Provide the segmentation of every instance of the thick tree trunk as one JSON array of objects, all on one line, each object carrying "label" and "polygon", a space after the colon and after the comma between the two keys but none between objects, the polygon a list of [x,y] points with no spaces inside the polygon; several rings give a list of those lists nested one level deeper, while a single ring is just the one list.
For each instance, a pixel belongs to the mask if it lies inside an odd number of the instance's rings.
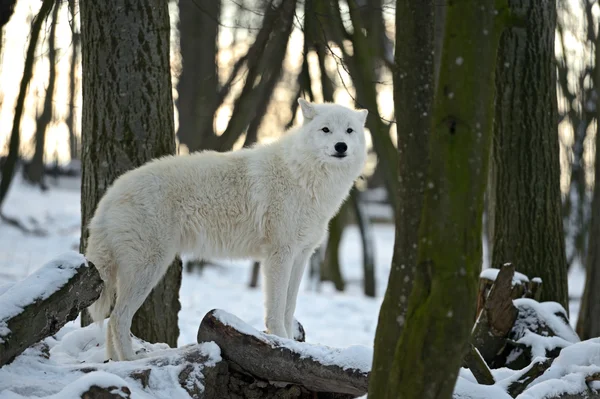
[{"label": "thick tree trunk", "polygon": [[493,115],[495,57],[504,10],[493,0],[480,1],[480,7],[474,7],[471,1],[459,0],[447,3],[445,30],[438,87],[433,108],[431,136],[436,138],[429,141],[429,166],[418,240],[414,243],[418,248],[413,289],[409,301],[406,319],[396,320],[405,326],[395,347],[395,356],[388,379],[387,393],[373,397],[402,398],[450,398],[467,346],[475,313],[477,282],[482,260],[482,224],[483,198],[486,184]]},{"label": "thick tree trunk", "polygon": [[[109,3],[87,0],[80,3],[82,35],[83,98],[82,123],[82,229],[80,249],[85,250],[88,233],[86,227],[94,212],[98,202],[107,189],[118,176],[155,158],[175,153],[175,145],[169,55],[169,37],[170,27],[167,3],[159,0],[121,0]],[[132,333],[149,342],[165,342],[171,346],[176,346],[178,333],[177,315],[180,308],[178,297],[181,277],[181,262],[177,259],[170,268],[163,280],[152,292],[133,320]]]},{"label": "thick tree trunk", "polygon": [[2,169],[0,185],[0,209],[9,189],[16,167],[19,155],[20,139],[20,124],[24,109],[25,98],[27,94],[27,90],[33,73],[33,69],[35,61],[35,51],[42,24],[51,12],[54,4],[54,0],[44,0],[37,16],[33,19],[31,30],[30,39],[25,60],[25,63],[20,85],[19,92],[16,102],[14,114],[13,124],[9,141],[9,148],[8,155]]},{"label": "thick tree trunk", "polygon": [[33,184],[40,184],[43,188],[44,166],[44,160],[46,136],[46,132],[50,123],[52,122],[53,114],[54,95],[56,79],[56,29],[58,16],[58,12],[60,8],[60,3],[56,3],[52,13],[48,44],[49,79],[43,105],[43,109],[36,122],[35,141],[35,149],[33,157],[30,162],[24,169],[26,179]]},{"label": "thick tree trunk", "polygon": [[493,159],[495,176],[492,267],[498,267],[507,262],[515,264],[518,271],[531,277],[540,277],[545,285],[541,295],[541,301],[556,301],[568,310],[567,268],[561,210],[559,148],[557,121],[556,75],[554,63],[554,44],[556,20],[556,1],[524,1],[509,0],[510,12],[524,20],[524,26],[512,27],[503,34],[499,50],[496,83],[497,95],[494,130]]},{"label": "thick tree trunk", "polygon": [[217,52],[217,39],[221,8],[221,0],[205,0],[201,1],[178,1],[180,19],[179,24],[182,69],[177,88],[178,94],[177,105],[179,116],[179,125],[177,135],[181,143],[186,145],[190,152],[201,150],[214,138],[213,124],[214,114],[212,110],[217,108],[219,82],[216,56]]},{"label": "thick tree trunk", "polygon": [[[595,243],[591,243],[588,247],[585,290],[581,301],[581,305],[577,325],[577,332],[582,340],[600,336],[600,247]],[[597,129],[595,143],[596,150],[595,169],[595,182],[592,203],[592,212],[589,237],[590,241],[600,237],[600,129]],[[594,86],[597,94],[595,106],[596,112],[596,120],[597,126],[600,126],[600,21],[597,28],[597,32],[595,50]]]},{"label": "thick tree trunk", "polygon": [[370,393],[375,399],[384,397],[395,352],[390,348],[395,348],[402,332],[407,315],[408,299],[411,293],[415,268],[417,264],[417,247],[428,165],[428,143],[431,126],[431,112],[434,90],[433,39],[434,5],[433,0],[399,0],[396,6],[396,26],[403,28],[396,30],[396,40],[394,82],[394,97],[398,142],[398,181],[396,221],[394,252],[387,288],[379,315],[374,347],[374,360],[370,382]]}]

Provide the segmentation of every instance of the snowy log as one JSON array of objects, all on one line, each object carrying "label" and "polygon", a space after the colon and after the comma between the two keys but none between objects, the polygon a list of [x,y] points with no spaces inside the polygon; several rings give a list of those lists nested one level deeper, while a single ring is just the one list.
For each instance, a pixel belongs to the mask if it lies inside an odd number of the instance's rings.
[{"label": "snowy log", "polygon": [[363,347],[352,347],[345,349],[338,349],[298,342],[259,332],[236,317],[221,310],[211,310],[202,320],[198,333],[198,343],[213,341],[221,348],[221,355],[233,368],[256,378],[273,383],[293,384],[313,392],[325,392],[358,396],[364,395],[367,391],[372,352]]},{"label": "snowy log", "polygon": [[513,286],[513,278],[515,274],[515,267],[511,264],[505,264],[498,273],[482,308],[472,333],[472,343],[477,349],[489,365],[494,358],[504,347],[506,343],[506,339],[513,326],[518,314],[517,308],[513,304],[512,298]]},{"label": "snowy log", "polygon": [[479,384],[486,385],[493,385],[495,382],[494,378],[488,366],[476,348],[470,343],[467,353],[464,358],[464,364],[473,374]]},{"label": "snowy log", "polygon": [[537,360],[516,379],[507,387],[507,391],[510,396],[514,398],[520,394],[527,388],[530,383],[540,376],[551,366],[554,359],[552,358],[548,358],[541,360]]},{"label": "snowy log", "polygon": [[102,287],[102,281],[95,267],[80,254],[72,252],[63,255],[45,265],[23,280],[14,284],[0,296],[0,366],[8,363],[30,346],[46,337],[54,334],[66,323],[75,319],[81,310],[89,306],[99,297]]}]

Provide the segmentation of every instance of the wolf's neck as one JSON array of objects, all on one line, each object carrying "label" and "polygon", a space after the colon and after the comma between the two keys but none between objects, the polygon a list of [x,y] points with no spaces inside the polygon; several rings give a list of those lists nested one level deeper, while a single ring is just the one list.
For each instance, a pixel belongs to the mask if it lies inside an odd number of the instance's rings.
[{"label": "wolf's neck", "polygon": [[351,168],[346,165],[337,165],[330,163],[323,162],[312,154],[299,152],[292,150],[293,146],[286,146],[282,146],[284,161],[296,183],[308,193],[311,199],[319,203],[323,202],[328,203],[334,206],[344,198],[352,186],[357,176],[353,176]]}]

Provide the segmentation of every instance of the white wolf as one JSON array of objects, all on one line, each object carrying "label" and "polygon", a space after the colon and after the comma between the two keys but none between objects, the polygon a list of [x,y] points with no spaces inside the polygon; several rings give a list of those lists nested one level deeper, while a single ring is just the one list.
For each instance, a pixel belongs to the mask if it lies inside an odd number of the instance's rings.
[{"label": "white wolf", "polygon": [[129,361],[142,356],[134,353],[129,333],[133,316],[162,277],[178,253],[193,253],[203,258],[250,258],[261,261],[265,303],[265,322],[268,333],[293,339],[293,318],[300,281],[308,258],[325,237],[328,223],[337,212],[363,168],[366,160],[366,147],[363,127],[367,116],[367,110],[354,110],[335,104],[315,104],[298,99],[304,119],[303,125],[289,132],[273,143],[226,153],[205,152],[182,156],[168,156],[150,162],[119,177],[103,196],[90,223],[86,257],[96,265],[105,284],[100,299],[89,308],[92,318],[98,323],[110,314],[106,342],[108,358]]}]

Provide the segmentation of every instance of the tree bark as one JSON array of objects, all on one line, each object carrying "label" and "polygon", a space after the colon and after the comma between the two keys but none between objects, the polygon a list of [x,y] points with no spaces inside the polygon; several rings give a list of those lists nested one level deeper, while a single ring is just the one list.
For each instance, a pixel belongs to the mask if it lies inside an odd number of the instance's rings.
[{"label": "tree bark", "polygon": [[554,44],[556,20],[556,1],[525,1],[509,0],[510,12],[525,21],[521,26],[513,26],[504,33],[499,49],[496,82],[497,97],[495,113],[493,154],[495,189],[493,194],[495,207],[494,220],[492,267],[498,267],[507,262],[515,264],[520,272],[530,277],[540,277],[545,285],[541,295],[541,301],[556,301],[568,310],[567,267],[561,211],[559,150],[557,123],[556,75],[554,63]]},{"label": "tree bark", "polygon": [[221,8],[221,0],[205,0],[201,1],[179,1],[179,28],[182,69],[177,88],[178,94],[177,105],[179,116],[179,125],[177,135],[180,142],[188,147],[189,152],[201,150],[214,136],[213,124],[214,116],[212,110],[217,108],[219,82],[217,60],[217,40]]},{"label": "tree bark", "polygon": [[[600,248],[596,243],[591,243],[588,247],[586,270],[586,280],[584,292],[581,301],[581,305],[577,325],[577,332],[582,340],[600,336],[600,288]],[[600,236],[600,129],[597,129],[595,141],[596,152],[595,167],[595,181],[593,194],[589,238],[590,242]],[[595,105],[597,126],[600,125],[600,84],[600,22],[598,26],[595,48],[594,84],[597,95]]]},{"label": "tree bark", "polygon": [[[99,296],[102,289],[102,281],[95,267],[90,263],[71,264],[59,260],[43,267],[27,278],[15,284],[6,292],[0,296],[0,305],[5,297],[8,302],[7,308],[3,311],[10,311],[10,306],[15,299],[23,296],[23,292],[29,292],[33,294],[25,304],[21,301],[15,304],[23,309],[19,312],[5,319],[0,313],[0,366],[10,362],[30,346],[43,339],[58,332],[66,323],[75,319],[81,310],[91,305]],[[39,286],[40,281],[51,281],[55,286],[41,286],[41,292],[32,291],[33,287]],[[4,334],[2,326],[8,329],[9,333]]]},{"label": "tree bark", "polygon": [[398,181],[396,223],[394,251],[387,288],[380,311],[374,346],[374,359],[369,393],[375,398],[384,397],[395,352],[389,348],[395,348],[404,327],[417,259],[417,247],[420,221],[426,183],[426,175],[428,164],[428,144],[431,127],[431,113],[434,89],[433,39],[434,5],[433,0],[398,0],[396,7],[396,25],[402,29],[396,29],[396,40],[394,80],[394,97],[398,142]]},{"label": "tree bark", "polygon": [[54,8],[52,13],[48,44],[49,80],[44,100],[42,114],[36,119],[35,144],[35,149],[33,157],[30,162],[24,169],[26,179],[33,184],[39,184],[43,187],[45,146],[46,138],[46,132],[50,123],[52,122],[53,114],[54,95],[56,79],[56,30],[58,14],[61,4],[57,3]]},{"label": "tree bark", "polygon": [[8,155],[1,171],[0,192],[0,209],[9,189],[14,175],[19,155],[20,139],[20,124],[24,109],[25,98],[27,94],[27,90],[33,73],[33,69],[35,61],[35,51],[42,24],[50,13],[55,3],[53,0],[44,0],[38,14],[34,19],[32,23],[30,38],[26,56],[24,68],[14,112],[13,124],[9,141],[9,148]]},{"label": "tree bark", "polygon": [[458,0],[447,3],[446,10],[445,37],[442,49],[439,83],[434,102],[432,118],[432,138],[429,142],[429,168],[417,244],[418,249],[413,289],[409,301],[406,319],[397,320],[405,326],[395,347],[395,355],[388,379],[387,393],[373,397],[402,398],[451,398],[470,334],[476,306],[477,281],[482,261],[482,224],[483,198],[486,184],[493,115],[495,57],[501,25],[505,18],[505,10],[497,1],[487,0],[474,7],[471,1]]},{"label": "tree bark", "polygon": [[[82,35],[83,98],[82,121],[82,229],[80,249],[83,253],[86,246],[88,234],[86,227],[101,197],[116,178],[125,172],[140,166],[151,159],[174,153],[175,147],[169,54],[170,43],[169,38],[170,26],[167,3],[159,0],[124,0],[108,3],[86,0],[80,2]],[[178,333],[177,315],[180,308],[178,297],[181,280],[181,262],[177,259],[169,269],[162,281],[151,293],[133,319],[132,332],[137,336],[149,342],[165,342],[171,346],[176,346]]]}]

